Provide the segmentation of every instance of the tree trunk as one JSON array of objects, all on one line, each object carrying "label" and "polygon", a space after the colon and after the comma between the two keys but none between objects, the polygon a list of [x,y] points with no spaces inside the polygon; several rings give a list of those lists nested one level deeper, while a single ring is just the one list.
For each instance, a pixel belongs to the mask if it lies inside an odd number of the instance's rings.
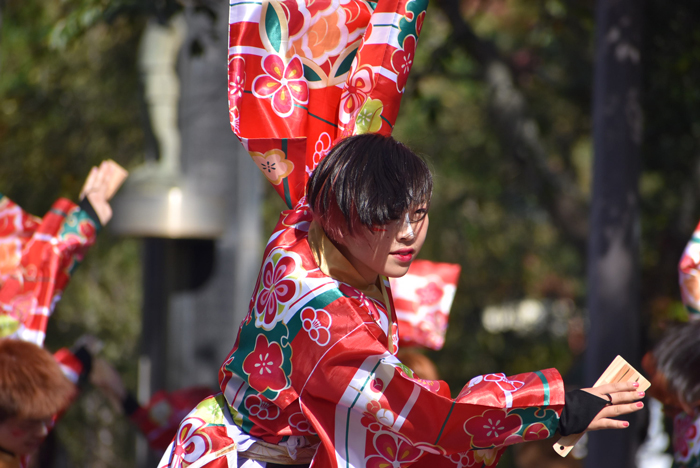
[{"label": "tree trunk", "polygon": [[[588,254],[588,308],[590,312],[590,329],[586,359],[586,384],[593,384],[617,354],[621,355],[634,367],[639,368],[640,354],[639,202],[638,186],[642,133],[641,87],[642,83],[640,54],[642,7],[640,0],[598,0],[596,20],[596,55],[593,102],[594,122],[594,154],[593,183]],[[590,434],[586,466],[593,468],[620,468],[636,466],[634,455],[638,446],[636,416],[631,416],[631,428],[621,431],[605,431]]]}]

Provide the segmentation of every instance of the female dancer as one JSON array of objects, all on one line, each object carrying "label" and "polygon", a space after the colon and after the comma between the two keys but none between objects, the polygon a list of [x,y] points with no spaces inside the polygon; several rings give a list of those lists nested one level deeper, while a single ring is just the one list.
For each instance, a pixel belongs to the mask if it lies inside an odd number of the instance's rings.
[{"label": "female dancer", "polygon": [[395,357],[398,342],[387,276],[403,276],[426,238],[432,181],[426,165],[405,146],[383,135],[369,134],[347,138],[336,145],[309,178],[306,198],[293,209],[283,212],[269,242],[248,316],[241,326],[235,346],[220,372],[221,394],[202,402],[184,421],[160,466],[227,466],[238,452],[238,466],[259,467],[311,463],[325,467],[412,464],[426,458],[442,466],[495,466],[504,446],[552,436],[555,432],[570,433],[603,428],[622,428],[627,424],[608,417],[639,410],[641,395],[632,384],[615,384],[565,396],[561,378],[554,368],[510,377],[494,374],[474,378],[454,400],[445,382],[419,379]]},{"label": "female dancer", "polygon": [[254,160],[288,205],[268,242],[247,317],[241,325],[236,342],[220,371],[221,394],[203,401],[184,421],[159,467],[267,467],[296,464],[324,467],[406,466],[427,463],[442,466],[495,466],[505,445],[549,437],[559,428],[563,433],[625,426],[608,417],[640,409],[639,394],[631,384],[607,386],[565,397],[561,378],[554,368],[510,377],[497,373],[474,378],[454,400],[445,382],[418,379],[396,357],[398,338],[387,276],[403,276],[419,251],[427,232],[432,178],[423,160],[390,137],[427,7],[426,0],[334,1],[269,1],[230,3],[229,98],[232,127]]}]

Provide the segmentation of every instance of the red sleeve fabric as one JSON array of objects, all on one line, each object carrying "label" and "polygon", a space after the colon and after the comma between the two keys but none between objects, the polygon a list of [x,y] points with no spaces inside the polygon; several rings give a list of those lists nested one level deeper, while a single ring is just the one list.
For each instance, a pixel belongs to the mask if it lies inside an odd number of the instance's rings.
[{"label": "red sleeve fabric", "polygon": [[[28,216],[4,196],[0,201],[0,230],[4,247],[0,252],[7,257],[0,262],[9,267],[4,270],[4,281],[0,288],[0,337],[10,336],[43,345],[48,319],[75,269],[81,262],[87,249],[94,244],[97,231],[96,223],[87,213],[67,199],[58,199],[40,222]],[[18,257],[17,250],[19,245],[21,249]]]},{"label": "red sleeve fabric", "polygon": [[355,0],[339,3],[330,0],[266,2],[231,2],[229,20],[229,106],[231,127],[248,151],[254,162],[291,209],[303,197],[308,176],[339,138],[370,132],[390,135],[395,122],[427,8],[428,0],[381,0],[374,2]]},{"label": "red sleeve fabric", "polygon": [[[525,441],[548,438],[554,434],[564,402],[563,382],[557,371],[553,369],[507,377],[503,374],[491,374],[474,378],[455,399],[450,398],[446,383],[413,378],[412,372],[386,351],[378,341],[370,342],[363,326],[341,340],[323,358],[309,379],[300,397],[303,411],[320,436],[322,445],[314,460],[314,466],[359,466],[376,467],[398,463],[411,463],[430,453],[443,458],[440,463],[467,466],[493,466],[497,463],[502,447]],[[467,450],[475,453],[463,455]]]}]

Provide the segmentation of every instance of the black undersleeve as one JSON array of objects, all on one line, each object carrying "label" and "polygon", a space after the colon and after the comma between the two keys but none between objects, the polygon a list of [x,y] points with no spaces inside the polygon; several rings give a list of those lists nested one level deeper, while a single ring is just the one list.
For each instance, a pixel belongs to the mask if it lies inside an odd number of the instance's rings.
[{"label": "black undersleeve", "polygon": [[562,436],[573,434],[583,433],[596,416],[604,407],[608,405],[609,401],[582,390],[573,390],[565,394],[565,406],[562,412],[559,422],[559,431]]}]

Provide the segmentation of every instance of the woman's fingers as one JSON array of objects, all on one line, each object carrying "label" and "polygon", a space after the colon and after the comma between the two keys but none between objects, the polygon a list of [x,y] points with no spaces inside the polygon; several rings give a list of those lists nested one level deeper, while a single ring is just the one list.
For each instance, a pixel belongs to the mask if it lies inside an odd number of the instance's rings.
[{"label": "woman's fingers", "polygon": [[629,422],[617,420],[612,418],[631,413],[641,410],[644,405],[641,401],[636,403],[620,404],[609,406],[600,411],[587,430],[614,429],[623,429],[629,426]]},{"label": "woman's fingers", "polygon": [[611,404],[603,408],[596,416],[586,430],[615,429],[623,429],[629,426],[628,421],[620,421],[613,418],[639,411],[645,405],[641,402],[637,401],[644,397],[644,392],[639,391],[637,386],[632,383],[620,383],[616,384],[610,384],[584,390],[606,400],[610,400]]},{"label": "woman's fingers", "polygon": [[645,392],[635,391],[630,392],[621,392],[610,394],[611,396],[613,405],[623,404],[626,403],[630,403],[641,399],[645,397]]},{"label": "woman's fingers", "polygon": [[607,429],[624,429],[628,427],[629,423],[625,421],[604,418],[594,422],[589,425],[587,431],[591,431]]},{"label": "woman's fingers", "polygon": [[611,402],[599,412],[588,427],[587,430],[613,429],[623,429],[629,426],[629,422],[612,419],[613,418],[638,411],[643,408],[644,404],[638,401],[645,396],[645,392],[639,390],[639,385],[635,382],[626,382],[622,383],[607,384],[592,388],[582,389],[585,391],[605,400]]},{"label": "woman's fingers", "polygon": [[635,403],[619,404],[606,407],[597,414],[596,418],[612,418],[626,414],[632,413],[638,411],[643,408],[644,404],[641,402],[637,402]]},{"label": "woman's fingers", "polygon": [[601,398],[609,401],[614,405],[633,402],[642,398],[646,395],[643,391],[639,391],[638,386],[635,382],[628,382],[624,383],[608,384],[592,388],[582,389]]}]

